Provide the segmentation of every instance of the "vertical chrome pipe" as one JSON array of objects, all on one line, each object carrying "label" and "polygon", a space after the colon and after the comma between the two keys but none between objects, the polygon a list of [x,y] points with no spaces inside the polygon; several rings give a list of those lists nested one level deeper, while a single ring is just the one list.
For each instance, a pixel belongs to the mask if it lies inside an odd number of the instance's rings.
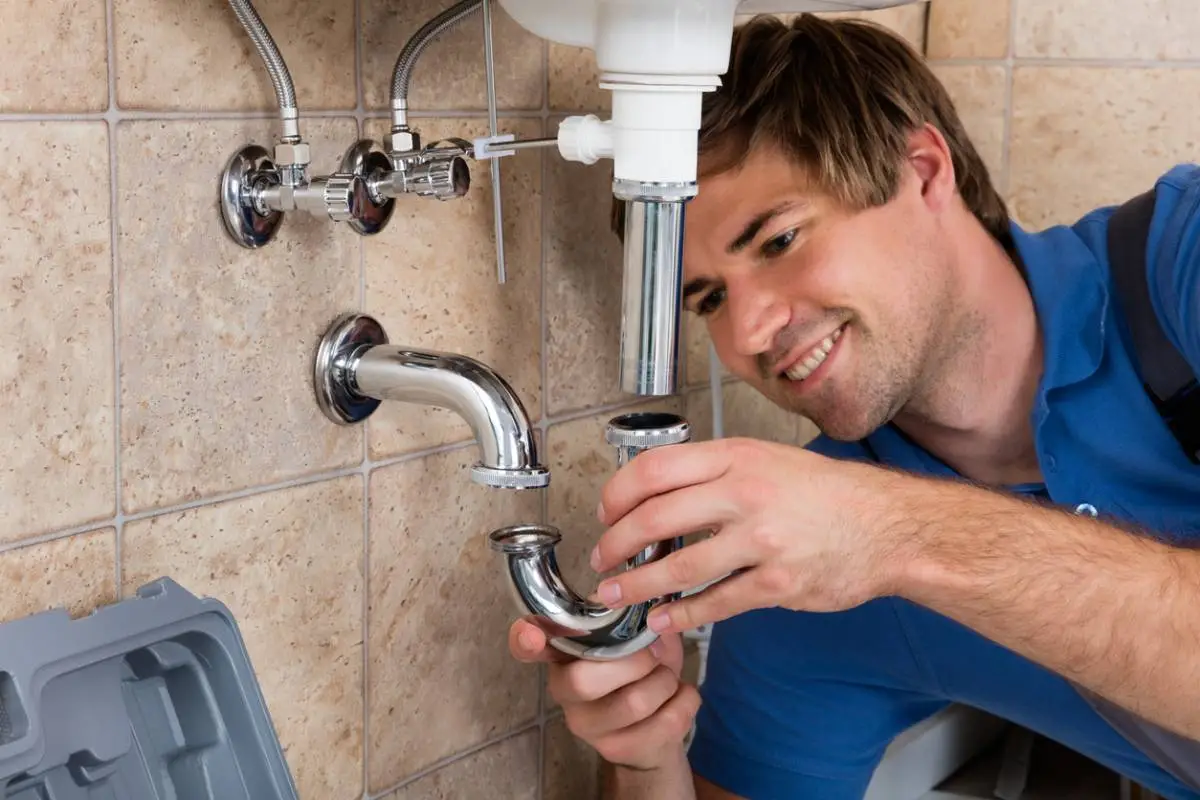
[{"label": "vertical chrome pipe", "polygon": [[623,392],[641,396],[660,396],[676,394],[680,380],[682,293],[682,261],[686,201],[695,194],[695,185],[630,184],[620,180],[614,184],[615,195],[626,202],[624,246],[624,265],[620,357],[620,387]]},{"label": "vertical chrome pipe", "polygon": [[[491,547],[504,555],[511,591],[522,613],[532,614],[551,635],[550,644],[561,651],[582,659],[603,661],[623,658],[650,645],[658,635],[646,626],[649,613],[657,604],[678,599],[675,595],[618,609],[611,609],[584,599],[564,582],[556,559],[555,547],[561,540],[561,533],[550,525],[527,525],[504,527],[489,535]],[[616,448],[618,465],[623,466],[639,454],[653,447],[682,443],[690,440],[690,425],[680,416],[662,413],[633,413],[614,418],[606,428],[606,440]],[[630,569],[665,557],[683,545],[681,538],[650,545],[627,562],[626,568]]]}]

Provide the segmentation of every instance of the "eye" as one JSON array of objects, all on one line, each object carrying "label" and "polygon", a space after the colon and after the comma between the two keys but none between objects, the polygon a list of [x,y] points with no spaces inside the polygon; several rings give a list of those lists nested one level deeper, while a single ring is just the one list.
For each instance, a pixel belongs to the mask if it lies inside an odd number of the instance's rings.
[{"label": "eye", "polygon": [[763,244],[761,250],[763,255],[769,258],[777,256],[787,251],[796,239],[797,229],[791,229],[769,240]]},{"label": "eye", "polygon": [[716,288],[708,293],[698,302],[696,311],[701,317],[712,313],[719,309],[726,296],[726,290],[723,288]]}]

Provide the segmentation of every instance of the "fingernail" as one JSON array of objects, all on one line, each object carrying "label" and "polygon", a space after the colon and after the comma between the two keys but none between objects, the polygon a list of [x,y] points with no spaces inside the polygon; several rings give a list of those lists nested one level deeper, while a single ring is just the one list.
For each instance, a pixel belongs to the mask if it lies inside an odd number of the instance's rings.
[{"label": "fingernail", "polygon": [[652,656],[657,660],[661,660],[664,646],[661,639],[656,639],[649,647]]},{"label": "fingernail", "polygon": [[597,511],[597,516],[599,520],[603,522],[605,518],[605,512],[603,502],[598,504]]},{"label": "fingernail", "polygon": [[660,633],[665,630],[670,626],[670,618],[666,611],[655,611],[650,616],[648,620],[649,627],[654,631]]},{"label": "fingernail", "polygon": [[590,563],[593,570],[597,572],[601,571],[600,569],[601,561],[601,557],[598,545],[592,552],[590,559]]},{"label": "fingernail", "polygon": [[523,649],[530,651],[535,651],[538,647],[538,643],[534,634],[530,631],[523,631],[519,636],[519,642]]},{"label": "fingernail", "polygon": [[619,602],[622,596],[621,587],[615,583],[603,584],[598,588],[598,590],[602,602],[610,606]]}]

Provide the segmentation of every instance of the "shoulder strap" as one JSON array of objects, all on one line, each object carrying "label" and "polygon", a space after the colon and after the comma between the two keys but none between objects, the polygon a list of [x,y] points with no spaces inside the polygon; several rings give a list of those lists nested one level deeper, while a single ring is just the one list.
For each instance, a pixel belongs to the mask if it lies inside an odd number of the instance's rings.
[{"label": "shoulder strap", "polygon": [[1147,273],[1147,251],[1150,225],[1155,208],[1155,191],[1151,190],[1130,200],[1115,211],[1110,220],[1107,233],[1109,258],[1114,281],[1132,337],[1136,356],[1146,388],[1158,409],[1192,461],[1200,464],[1200,389],[1193,371],[1162,330],[1149,293]]}]

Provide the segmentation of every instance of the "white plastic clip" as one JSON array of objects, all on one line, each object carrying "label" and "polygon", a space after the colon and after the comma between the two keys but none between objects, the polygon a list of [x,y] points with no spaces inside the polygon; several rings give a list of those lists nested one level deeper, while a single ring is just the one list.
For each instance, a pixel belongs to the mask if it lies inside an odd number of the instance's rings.
[{"label": "white plastic clip", "polygon": [[514,134],[496,134],[498,135],[476,138],[473,142],[474,158],[479,161],[515,155],[516,150],[494,150],[492,146],[516,140]]}]

